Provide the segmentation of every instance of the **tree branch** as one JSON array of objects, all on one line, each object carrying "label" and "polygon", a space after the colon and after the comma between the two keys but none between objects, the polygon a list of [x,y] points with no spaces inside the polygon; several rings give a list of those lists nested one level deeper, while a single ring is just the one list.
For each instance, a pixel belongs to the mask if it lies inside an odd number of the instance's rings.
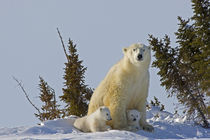
[{"label": "tree branch", "polygon": [[69,61],[67,53],[65,47],[62,37],[58,28],[57,27],[57,31],[62,44],[63,49],[67,59]]},{"label": "tree branch", "polygon": [[33,107],[37,110],[39,114],[41,114],[40,110],[33,104],[25,90],[21,82],[19,81],[18,80],[18,79],[13,76],[13,79],[17,82],[19,87],[20,87],[24,94],[25,94],[26,98]]}]

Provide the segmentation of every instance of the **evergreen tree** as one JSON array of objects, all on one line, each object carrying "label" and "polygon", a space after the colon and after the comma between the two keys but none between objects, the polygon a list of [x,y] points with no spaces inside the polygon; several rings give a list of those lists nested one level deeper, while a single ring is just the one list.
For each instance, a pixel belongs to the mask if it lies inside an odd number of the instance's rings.
[{"label": "evergreen tree", "polygon": [[61,110],[58,109],[59,105],[57,105],[57,102],[55,96],[55,91],[47,84],[42,77],[38,77],[40,78],[39,90],[40,88],[40,97],[39,95],[40,100],[45,104],[41,107],[42,112],[38,113],[40,114],[35,114],[35,116],[39,118],[39,120],[43,122],[43,121],[57,119],[55,118],[60,118],[61,112],[62,114]]},{"label": "evergreen tree", "polygon": [[193,25],[195,37],[194,41],[192,42],[192,46],[196,47],[199,52],[193,57],[197,60],[194,62],[193,61],[193,66],[196,71],[197,74],[200,75],[197,80],[199,81],[201,89],[204,91],[202,92],[207,92],[208,96],[210,96],[210,90],[208,90],[210,86],[210,63],[209,59],[210,55],[210,15],[209,0],[192,0],[192,5],[194,14],[192,18],[191,19],[194,23]]},{"label": "evergreen tree", "polygon": [[162,111],[166,108],[165,107],[163,104],[161,104],[157,97],[154,96],[154,102],[152,99],[150,102],[151,105],[155,107],[159,107],[161,112]]},{"label": "evergreen tree", "polygon": [[77,53],[76,45],[73,44],[72,40],[69,39],[68,46],[69,54],[65,51],[65,47],[64,49],[67,59],[67,63],[65,63],[65,74],[63,78],[65,79],[65,80],[64,84],[65,88],[63,88],[63,94],[64,95],[60,96],[61,100],[65,102],[67,104],[65,110],[66,108],[66,114],[67,116],[72,115],[82,116],[86,115],[88,108],[88,103],[93,92],[92,89],[87,87],[87,85],[85,85],[84,77],[85,71],[88,69],[82,65],[82,62],[84,61],[79,60],[79,56]]},{"label": "evergreen tree", "polygon": [[165,110],[165,106],[162,104],[161,103],[160,111],[161,111]]},{"label": "evergreen tree", "polygon": [[[167,35],[162,39],[155,38],[151,34],[149,41],[150,45],[153,46],[154,55],[156,59],[151,66],[159,68],[159,72],[158,73],[161,77],[161,85],[165,86],[166,90],[170,91],[169,96],[175,95],[180,103],[185,106],[188,117],[194,119],[205,127],[209,127],[209,124],[207,120],[209,118],[207,108],[210,104],[208,100],[209,99],[210,85],[210,34],[209,21],[210,23],[209,6],[209,0],[192,0],[192,3],[194,15],[191,19],[185,20],[178,16],[179,24],[179,30],[175,33],[177,40],[178,47],[174,48],[170,46],[170,39]],[[190,25],[190,21],[192,24]]]},{"label": "evergreen tree", "polygon": [[155,104],[156,106],[160,106],[160,103],[157,97],[154,96]]}]

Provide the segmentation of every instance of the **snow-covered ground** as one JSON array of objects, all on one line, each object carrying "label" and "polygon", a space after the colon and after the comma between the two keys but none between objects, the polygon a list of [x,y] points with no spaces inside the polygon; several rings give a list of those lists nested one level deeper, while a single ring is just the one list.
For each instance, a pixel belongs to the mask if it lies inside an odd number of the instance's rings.
[{"label": "snow-covered ground", "polygon": [[92,139],[106,139],[114,140],[112,139],[121,140],[128,140],[142,139],[140,140],[147,139],[203,139],[210,140],[210,129],[205,129],[201,127],[194,124],[193,122],[186,120],[186,118],[175,115],[165,111],[159,111],[159,108],[154,107],[147,112],[147,121],[155,127],[155,132],[151,133],[140,130],[134,133],[126,131],[112,130],[104,132],[90,133],[84,133],[79,131],[72,126],[73,122],[74,122],[75,118],[74,116],[68,118],[49,121],[46,121],[43,125],[17,127],[11,128],[0,128],[0,140],[26,139],[32,139],[30,140],[39,139],[66,139],[64,140],[71,139],[77,139],[81,140]]}]

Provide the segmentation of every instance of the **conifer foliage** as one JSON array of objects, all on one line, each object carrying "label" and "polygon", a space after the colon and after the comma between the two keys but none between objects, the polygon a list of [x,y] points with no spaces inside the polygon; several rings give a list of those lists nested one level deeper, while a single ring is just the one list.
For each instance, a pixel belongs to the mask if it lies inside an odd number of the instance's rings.
[{"label": "conifer foliage", "polygon": [[87,85],[85,85],[84,75],[87,68],[82,65],[83,60],[79,60],[79,56],[77,52],[76,46],[77,45],[73,44],[73,41],[69,39],[68,46],[68,50],[69,54],[68,55],[64,48],[64,50],[66,54],[67,60],[67,61],[65,64],[65,73],[63,79],[64,77],[65,82],[64,83],[63,94],[64,95],[60,96],[61,100],[65,102],[66,104],[66,108],[65,108],[67,116],[72,115],[82,116],[86,115],[88,108],[88,103],[93,92],[92,89],[87,87]]},{"label": "conifer foliage", "polygon": [[169,97],[175,95],[180,103],[184,105],[186,114],[189,118],[193,119],[200,124],[205,127],[209,127],[208,118],[209,120],[209,114],[208,109],[210,104],[209,100],[210,90],[210,30],[209,26],[210,22],[210,17],[209,0],[192,0],[192,4],[194,16],[191,19],[185,20],[178,16],[179,23],[179,27],[177,32],[175,33],[177,41],[175,42],[179,45],[176,47],[170,47],[170,38],[166,35],[163,39],[159,39],[154,37],[150,34],[149,42],[151,46],[153,46],[154,55],[156,59],[151,66],[159,68],[158,74],[161,78],[161,85],[165,86],[166,90],[170,91]]},{"label": "conifer foliage", "polygon": [[43,104],[44,102],[44,104],[41,108],[42,112],[38,113],[40,114],[35,114],[35,116],[39,118],[39,120],[43,122],[43,121],[57,119],[55,118],[60,118],[62,112],[61,111],[60,109],[59,111],[59,105],[57,105],[56,96],[55,98],[55,93],[54,89],[53,89],[47,84],[42,77],[39,77],[40,81],[39,85],[40,93],[39,97]]},{"label": "conifer foliage", "polygon": [[166,107],[162,104],[160,102],[157,97],[154,96],[154,102],[152,99],[150,102],[151,105],[154,106],[155,106],[160,108],[160,111],[163,111],[165,108]]}]

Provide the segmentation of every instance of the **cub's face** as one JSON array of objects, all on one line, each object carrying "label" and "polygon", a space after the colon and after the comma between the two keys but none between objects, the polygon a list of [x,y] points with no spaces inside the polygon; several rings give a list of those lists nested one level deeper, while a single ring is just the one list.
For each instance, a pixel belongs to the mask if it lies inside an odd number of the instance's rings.
[{"label": "cub's face", "polygon": [[129,59],[132,64],[136,64],[138,65],[140,63],[145,61],[150,62],[151,52],[150,47],[147,46],[143,44],[134,44],[130,46],[131,47],[125,48],[123,49],[124,55]]},{"label": "cub's face", "polygon": [[103,106],[99,108],[101,109],[100,110],[101,116],[102,118],[107,121],[112,120],[109,108],[108,108],[104,106]]},{"label": "cub's face", "polygon": [[140,118],[140,112],[136,110],[128,110],[127,113],[127,117],[128,121],[133,122],[139,122]]}]

